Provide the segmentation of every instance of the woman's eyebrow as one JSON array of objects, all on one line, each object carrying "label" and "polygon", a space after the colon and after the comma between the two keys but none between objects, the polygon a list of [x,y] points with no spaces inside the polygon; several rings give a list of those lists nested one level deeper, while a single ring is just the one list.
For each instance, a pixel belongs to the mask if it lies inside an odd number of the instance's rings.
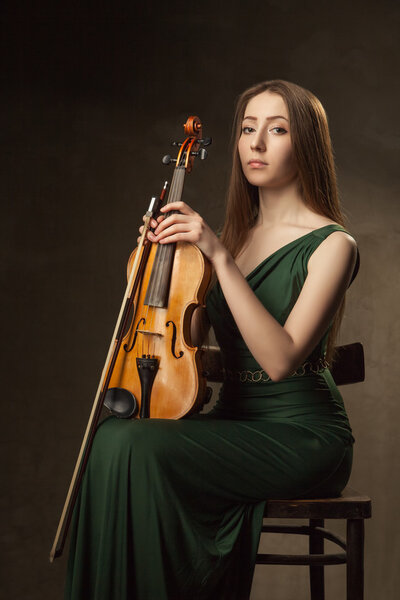
[{"label": "woman's eyebrow", "polygon": [[[271,120],[279,118],[283,119],[287,121],[289,120],[285,117],[280,115],[276,115],[274,116],[266,117],[265,121],[266,120]],[[242,119],[245,120],[247,119],[255,121],[259,120],[255,117],[251,116],[246,116]]]}]

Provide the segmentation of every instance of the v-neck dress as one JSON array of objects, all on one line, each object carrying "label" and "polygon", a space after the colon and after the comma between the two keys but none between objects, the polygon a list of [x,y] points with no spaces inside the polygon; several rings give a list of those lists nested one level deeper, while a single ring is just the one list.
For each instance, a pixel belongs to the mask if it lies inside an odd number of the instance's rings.
[{"label": "v-neck dress", "polygon": [[[249,596],[266,499],[337,496],[346,484],[351,471],[353,437],[342,399],[327,367],[323,372],[291,376],[279,382],[227,379],[222,386],[215,408],[209,413],[196,415],[176,421],[156,419],[132,420],[106,419],[98,428],[74,514],[65,595],[66,600],[244,600]],[[308,260],[317,247],[334,231],[346,231],[343,227],[331,224],[313,231],[284,246],[261,262],[247,277],[249,285],[271,314],[283,325],[298,298],[307,275]],[[228,372],[261,370],[239,332],[217,281],[207,296],[207,311],[223,354],[225,366]],[[324,356],[329,328],[308,358],[314,360]],[[358,260],[352,279],[358,271]]]}]

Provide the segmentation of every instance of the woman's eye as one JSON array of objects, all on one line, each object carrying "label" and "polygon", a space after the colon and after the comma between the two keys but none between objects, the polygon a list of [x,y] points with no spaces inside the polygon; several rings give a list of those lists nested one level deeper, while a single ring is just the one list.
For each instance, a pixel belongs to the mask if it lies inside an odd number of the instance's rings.
[{"label": "woman's eye", "polygon": [[275,127],[271,129],[271,131],[275,131],[277,133],[281,135],[281,134],[286,133],[286,130],[284,128],[280,127]]},{"label": "woman's eye", "polygon": [[253,132],[254,130],[253,128],[248,126],[244,126],[243,128],[242,126],[242,133],[246,133],[245,134]]}]

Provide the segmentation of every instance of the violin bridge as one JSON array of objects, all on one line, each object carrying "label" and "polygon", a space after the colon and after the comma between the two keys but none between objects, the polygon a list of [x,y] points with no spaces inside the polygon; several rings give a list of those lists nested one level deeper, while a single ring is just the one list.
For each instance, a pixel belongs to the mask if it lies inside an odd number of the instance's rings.
[{"label": "violin bridge", "polygon": [[140,333],[144,335],[154,335],[159,337],[163,337],[165,336],[161,333],[153,331],[147,330],[138,329],[137,332],[138,333]]}]

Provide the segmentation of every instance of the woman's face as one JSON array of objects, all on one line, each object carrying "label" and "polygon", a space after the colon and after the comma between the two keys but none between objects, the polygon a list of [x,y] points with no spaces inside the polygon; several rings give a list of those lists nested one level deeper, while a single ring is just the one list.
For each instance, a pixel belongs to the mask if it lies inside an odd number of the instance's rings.
[{"label": "woman's face", "polygon": [[242,131],[238,143],[238,149],[243,172],[249,183],[257,187],[270,188],[275,188],[283,187],[297,177],[297,172],[291,142],[289,118],[287,107],[282,97],[276,93],[272,93],[267,90],[252,98],[248,103],[245,109],[242,125]]}]

